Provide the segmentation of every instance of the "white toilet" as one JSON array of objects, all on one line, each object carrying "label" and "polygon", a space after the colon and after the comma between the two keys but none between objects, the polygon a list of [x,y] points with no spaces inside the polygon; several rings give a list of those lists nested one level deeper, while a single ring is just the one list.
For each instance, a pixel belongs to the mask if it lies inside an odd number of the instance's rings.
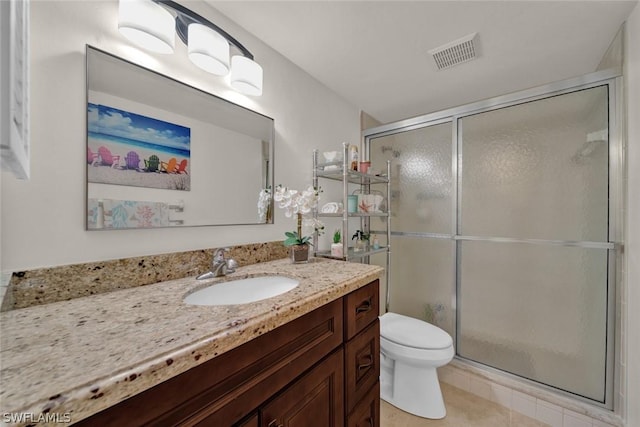
[{"label": "white toilet", "polygon": [[446,411],[438,380],[436,368],[445,365],[451,361],[454,355],[453,341],[450,335],[441,329],[424,321],[394,313],[387,313],[380,316],[381,352],[381,374],[380,378],[381,398],[391,404],[407,412],[425,418],[440,419],[445,417]]}]

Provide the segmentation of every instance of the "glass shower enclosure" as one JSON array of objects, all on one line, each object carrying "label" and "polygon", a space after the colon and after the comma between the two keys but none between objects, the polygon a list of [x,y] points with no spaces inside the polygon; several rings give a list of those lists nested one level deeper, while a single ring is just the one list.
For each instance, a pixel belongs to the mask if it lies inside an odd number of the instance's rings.
[{"label": "glass shower enclosure", "polygon": [[600,73],[371,129],[365,132],[365,152],[375,169],[392,160],[391,220],[391,275],[387,290],[387,310],[432,322],[454,336],[457,358],[499,370],[611,409],[614,365],[616,257],[621,235],[621,150],[616,111],[616,79],[609,73]]}]

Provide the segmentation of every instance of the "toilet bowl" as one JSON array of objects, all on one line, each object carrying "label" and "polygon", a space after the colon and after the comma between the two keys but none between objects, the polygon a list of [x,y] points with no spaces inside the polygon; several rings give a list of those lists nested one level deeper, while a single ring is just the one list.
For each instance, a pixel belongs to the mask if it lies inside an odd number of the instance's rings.
[{"label": "toilet bowl", "polygon": [[446,411],[437,375],[436,368],[445,365],[451,361],[454,355],[453,341],[450,335],[441,329],[424,321],[394,313],[387,313],[380,316],[381,388],[381,399],[407,412],[425,418],[440,419],[445,417]]}]

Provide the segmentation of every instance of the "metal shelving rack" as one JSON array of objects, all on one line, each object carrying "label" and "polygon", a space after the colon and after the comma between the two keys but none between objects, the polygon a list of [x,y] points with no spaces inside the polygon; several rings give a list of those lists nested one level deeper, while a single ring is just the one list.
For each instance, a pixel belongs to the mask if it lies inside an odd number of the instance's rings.
[{"label": "metal shelving rack", "polygon": [[[323,163],[318,162],[318,150],[313,150],[313,188],[318,188],[320,178],[332,180],[341,182],[343,187],[342,196],[343,213],[319,213],[317,207],[313,212],[314,218],[342,218],[343,258],[332,257],[329,251],[318,251],[318,233],[316,232],[313,239],[315,256],[350,261],[359,259],[368,264],[370,255],[386,252],[386,272],[387,284],[389,281],[391,229],[390,225],[391,217],[391,202],[390,198],[391,190],[391,168],[390,161],[387,161],[387,172],[381,176],[366,174],[356,171],[350,170],[348,156],[349,144],[343,142],[343,160]],[[370,218],[375,217],[386,218],[386,237],[387,245],[374,250],[370,245],[366,250],[356,252],[348,246],[349,242],[349,218],[360,218],[362,232],[370,233]],[[383,184],[386,190],[387,212],[348,212],[347,196],[349,195],[349,184],[357,184],[365,194],[371,193],[371,186],[377,184]]]}]

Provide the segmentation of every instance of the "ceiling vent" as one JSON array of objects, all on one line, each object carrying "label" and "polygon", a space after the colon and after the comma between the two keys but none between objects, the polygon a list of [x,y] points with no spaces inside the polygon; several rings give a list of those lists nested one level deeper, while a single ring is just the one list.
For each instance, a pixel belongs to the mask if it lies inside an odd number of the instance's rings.
[{"label": "ceiling vent", "polygon": [[475,43],[477,33],[473,33],[464,37],[428,51],[428,53],[432,55],[437,66],[438,70],[446,69],[462,63],[467,62],[476,58],[477,47]]}]

